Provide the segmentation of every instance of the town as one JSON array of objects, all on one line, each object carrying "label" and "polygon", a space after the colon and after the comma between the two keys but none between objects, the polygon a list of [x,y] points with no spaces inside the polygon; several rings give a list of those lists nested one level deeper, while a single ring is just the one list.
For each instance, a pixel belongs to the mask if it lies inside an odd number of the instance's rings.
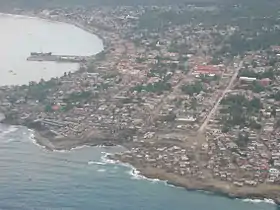
[{"label": "town", "polygon": [[[121,145],[127,148],[126,152],[118,154],[111,157],[131,164],[140,170],[144,175],[165,179],[190,189],[212,189],[236,196],[268,197],[280,201],[280,81],[280,39],[277,35],[280,30],[280,14],[271,12],[269,18],[256,13],[256,17],[244,17],[232,20],[229,12],[222,7],[185,5],[181,7],[164,6],[142,7],[122,7],[50,9],[31,11],[14,11],[14,12],[73,24],[99,36],[104,42],[104,50],[81,64],[79,71],[64,74],[64,76],[47,81],[31,82],[27,85],[0,87],[0,112],[4,113],[6,118],[4,122],[35,128],[42,137],[50,139],[49,149],[63,149],[85,144],[90,145]],[[241,12],[246,9],[235,7],[231,9]],[[249,18],[256,24],[246,25]],[[216,14],[225,17],[216,20]]]}]

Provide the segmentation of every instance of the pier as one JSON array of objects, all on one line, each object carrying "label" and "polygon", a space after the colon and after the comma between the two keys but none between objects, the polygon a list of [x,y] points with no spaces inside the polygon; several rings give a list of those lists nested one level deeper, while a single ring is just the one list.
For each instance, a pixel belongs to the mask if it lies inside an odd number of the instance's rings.
[{"label": "pier", "polygon": [[26,59],[29,61],[44,61],[61,62],[69,62],[78,63],[85,62],[92,56],[84,56],[66,55],[61,55],[43,54],[32,54]]}]

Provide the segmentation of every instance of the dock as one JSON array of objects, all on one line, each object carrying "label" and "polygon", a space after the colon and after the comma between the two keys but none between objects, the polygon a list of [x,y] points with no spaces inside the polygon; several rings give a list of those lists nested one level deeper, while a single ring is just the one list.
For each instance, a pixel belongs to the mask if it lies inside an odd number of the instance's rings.
[{"label": "dock", "polygon": [[37,55],[31,55],[26,59],[29,61],[44,61],[61,62],[67,62],[78,63],[85,62],[92,56],[84,56],[66,55],[51,55],[53,54],[43,55],[39,54]]}]

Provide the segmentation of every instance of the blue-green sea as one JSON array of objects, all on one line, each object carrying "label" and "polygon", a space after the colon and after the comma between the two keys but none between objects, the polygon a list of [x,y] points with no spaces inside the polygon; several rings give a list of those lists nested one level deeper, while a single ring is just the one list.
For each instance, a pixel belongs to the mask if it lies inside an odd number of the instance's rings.
[{"label": "blue-green sea", "polygon": [[146,180],[132,174],[132,168],[125,166],[108,162],[105,157],[106,153],[118,152],[124,149],[119,147],[111,148],[98,147],[90,148],[91,147],[77,149],[67,152],[53,152],[47,151],[35,144],[32,135],[32,131],[22,127],[9,127],[4,125],[0,125],[0,210],[31,210],[35,209],[42,210],[48,209],[85,210],[206,210],[269,210],[276,209],[276,206],[268,203],[260,202],[248,202],[236,199],[231,199],[201,192],[190,192],[183,189],[166,185],[164,182]]}]

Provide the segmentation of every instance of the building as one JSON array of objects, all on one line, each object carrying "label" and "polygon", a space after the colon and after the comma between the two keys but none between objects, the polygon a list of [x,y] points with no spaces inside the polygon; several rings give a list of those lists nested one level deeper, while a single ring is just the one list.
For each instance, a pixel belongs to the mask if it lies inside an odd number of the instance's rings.
[{"label": "building", "polygon": [[266,86],[270,85],[271,81],[269,78],[264,78],[259,81],[262,86]]},{"label": "building", "polygon": [[280,46],[271,46],[271,50],[275,52],[280,52]]},{"label": "building", "polygon": [[221,74],[221,71],[219,67],[215,65],[203,65],[199,66],[196,66],[194,69],[193,75],[194,74],[199,75],[203,74],[205,75],[210,74],[214,75],[212,74],[216,75]]},{"label": "building", "polygon": [[241,83],[251,83],[257,80],[256,78],[250,77],[240,77],[239,80]]}]

